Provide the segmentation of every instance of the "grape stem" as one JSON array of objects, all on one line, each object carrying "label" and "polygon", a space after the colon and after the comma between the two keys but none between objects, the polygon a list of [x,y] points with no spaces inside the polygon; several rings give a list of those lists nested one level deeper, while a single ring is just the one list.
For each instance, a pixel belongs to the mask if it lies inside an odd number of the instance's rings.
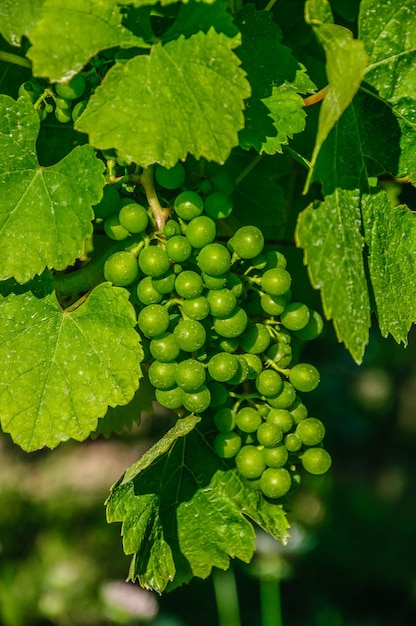
[{"label": "grape stem", "polygon": [[140,182],[144,189],[149,206],[153,214],[156,225],[158,230],[162,232],[170,213],[169,210],[162,207],[160,203],[155,189],[153,177],[153,166],[144,169],[140,177]]},{"label": "grape stem", "polygon": [[304,105],[305,107],[310,106],[323,100],[326,96],[329,90],[329,85],[328,85],[323,88],[314,94],[305,98],[304,101]]},{"label": "grape stem", "polygon": [[31,62],[27,59],[19,56],[15,54],[4,51],[0,51],[0,61],[11,63],[27,68],[31,68],[32,66]]}]

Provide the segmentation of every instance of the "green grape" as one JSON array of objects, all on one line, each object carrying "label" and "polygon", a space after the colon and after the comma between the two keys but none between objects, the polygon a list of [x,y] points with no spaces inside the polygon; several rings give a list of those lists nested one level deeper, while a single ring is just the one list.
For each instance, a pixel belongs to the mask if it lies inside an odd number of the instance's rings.
[{"label": "green grape", "polygon": [[219,349],[225,352],[232,353],[236,352],[239,346],[239,342],[237,338],[221,338],[219,337],[217,341],[218,349]]},{"label": "green grape", "polygon": [[272,296],[280,296],[286,293],[290,289],[291,283],[291,276],[284,268],[276,267],[265,271],[261,278],[261,287],[264,292]]},{"label": "green grape", "polygon": [[256,409],[249,407],[244,407],[236,413],[235,418],[237,427],[244,433],[255,433],[259,427],[262,423],[262,418]]},{"label": "green grape", "polygon": [[108,184],[103,187],[103,196],[100,202],[93,206],[94,213],[96,218],[104,219],[118,212],[120,200],[119,195],[117,189],[113,186]]},{"label": "green grape", "polygon": [[160,278],[169,270],[170,266],[169,258],[165,250],[156,245],[151,245],[146,247],[141,251],[138,259],[140,268],[143,273],[154,278]]},{"label": "green grape", "polygon": [[238,370],[238,360],[236,355],[225,352],[219,352],[212,356],[208,364],[208,372],[213,379],[219,382],[227,382],[235,376]]},{"label": "green grape", "polygon": [[[55,107],[55,116],[57,120],[61,123],[66,123],[70,121],[72,121],[72,115],[70,110],[66,109],[61,109],[57,107],[56,109]],[[50,112],[45,107],[45,109],[46,113]]]},{"label": "green grape", "polygon": [[262,310],[269,315],[273,316],[280,315],[284,311],[287,304],[287,300],[285,296],[272,296],[268,294],[263,294],[260,301]]},{"label": "green grape", "polygon": [[160,165],[157,165],[155,169],[155,178],[158,184],[162,187],[170,190],[177,189],[182,186],[185,181],[186,175],[185,169],[183,165],[178,161],[172,168],[167,169]]},{"label": "green grape", "polygon": [[239,228],[232,239],[232,248],[234,252],[244,259],[252,259],[262,252],[264,245],[264,237],[262,232],[256,226],[244,226]]},{"label": "green grape", "polygon": [[170,320],[168,310],[162,304],[151,304],[143,308],[138,315],[138,326],[147,338],[153,338],[165,332],[168,328]]},{"label": "green grape", "polygon": [[214,318],[214,330],[223,337],[230,338],[239,337],[244,331],[247,325],[248,319],[246,312],[242,308],[237,306],[229,317],[225,318]]},{"label": "green grape", "polygon": [[139,269],[136,257],[130,253],[125,251],[118,251],[109,256],[105,261],[103,271],[105,279],[110,282],[115,286],[124,287],[129,285],[138,279]]},{"label": "green grape", "polygon": [[280,427],[283,432],[285,433],[289,432],[292,428],[293,424],[293,419],[291,413],[286,409],[281,409],[271,408],[266,418],[266,421],[275,424]]},{"label": "green grape", "polygon": [[270,269],[279,267],[285,270],[287,263],[285,256],[277,250],[269,250],[265,252],[266,261],[266,265],[265,269]]},{"label": "green grape", "polygon": [[242,440],[243,445],[254,445],[258,446],[257,436],[256,432],[252,433],[243,433],[241,430],[240,433]]},{"label": "green grape", "polygon": [[185,409],[193,413],[199,414],[208,409],[210,405],[211,401],[211,396],[208,388],[203,384],[196,392],[190,393],[183,392],[183,405]]},{"label": "green grape", "polygon": [[219,191],[215,191],[206,197],[204,207],[205,211],[211,218],[216,219],[224,219],[230,216],[232,212],[233,208],[233,203],[232,199],[228,197]]},{"label": "green grape", "polygon": [[320,475],[326,473],[330,469],[332,462],[330,454],[326,450],[322,448],[309,448],[302,454],[301,461],[303,466],[305,470],[312,474],[316,475]]},{"label": "green grape", "polygon": [[286,409],[290,408],[293,404],[296,398],[296,392],[293,386],[288,382],[284,380],[282,389],[279,393],[274,396],[270,396],[266,399],[272,408]]},{"label": "green grape", "polygon": [[86,82],[84,76],[81,74],[77,74],[69,80],[59,83],[55,84],[55,90],[58,95],[63,98],[71,101],[77,99],[82,96],[85,90],[86,86]]},{"label": "green grape", "polygon": [[203,290],[203,284],[202,279],[199,274],[191,270],[185,270],[179,274],[176,278],[175,283],[175,289],[178,295],[186,299],[192,299],[200,296]]},{"label": "green grape", "polygon": [[262,452],[255,445],[243,445],[235,457],[236,468],[244,478],[251,479],[259,478],[265,470],[266,467]]},{"label": "green grape", "polygon": [[38,116],[40,121],[44,121],[46,119],[47,115],[47,114],[46,110],[42,107],[41,107],[37,109]]},{"label": "green grape", "polygon": [[229,273],[227,272],[218,276],[213,276],[208,274],[204,272],[201,272],[201,276],[206,287],[211,290],[215,290],[224,288],[228,281],[229,277]]},{"label": "green grape", "polygon": [[110,239],[118,241],[124,240],[130,236],[130,233],[120,224],[118,215],[114,214],[116,215],[111,215],[105,219],[104,224],[104,230],[106,234]]},{"label": "green grape", "polygon": [[241,280],[236,274],[230,273],[228,276],[226,285],[229,290],[231,290],[235,297],[238,298],[242,297],[244,292],[244,286]]},{"label": "green grape", "polygon": [[310,317],[310,313],[309,309],[305,304],[297,302],[290,302],[286,307],[280,316],[281,321],[284,327],[292,331],[298,331],[305,327],[308,322]]},{"label": "green grape", "polygon": [[291,346],[281,342],[276,343],[272,344],[266,352],[266,355],[269,359],[273,360],[276,365],[282,368],[286,368],[291,362],[292,358],[292,350]]},{"label": "green grape", "polygon": [[76,103],[72,110],[72,119],[74,122],[79,118],[86,108],[88,104],[88,100],[83,100],[77,103]]},{"label": "green grape", "polygon": [[249,369],[247,379],[252,380],[257,378],[261,372],[263,367],[261,359],[255,354],[246,353],[241,355],[241,356],[247,363]]},{"label": "green grape", "polygon": [[271,409],[270,408],[266,403],[260,403],[256,405],[256,408],[259,413],[262,417],[266,419]]},{"label": "green grape", "polygon": [[188,239],[181,235],[174,235],[170,238],[169,238],[166,244],[166,251],[170,259],[175,262],[181,263],[187,260],[191,255],[192,251],[192,247]]},{"label": "green grape", "polygon": [[231,257],[226,247],[219,243],[210,243],[202,248],[199,253],[197,259],[198,265],[203,272],[212,276],[220,276],[229,271],[231,264]]},{"label": "green grape", "polygon": [[223,289],[210,290],[207,295],[207,299],[210,306],[210,311],[212,316],[217,317],[227,317],[232,313],[236,306],[237,302],[236,298],[232,292],[228,289],[223,288]]},{"label": "green grape", "polygon": [[290,414],[292,417],[295,424],[297,424],[302,420],[306,418],[308,414],[308,411],[305,405],[298,399],[296,399],[293,405],[289,408]]},{"label": "green grape", "polygon": [[211,397],[211,408],[216,408],[223,407],[227,402],[229,397],[227,388],[222,384],[218,382],[214,381],[207,384]]},{"label": "green grape", "polygon": [[136,203],[131,203],[123,206],[119,213],[119,221],[122,226],[131,233],[141,233],[147,228],[149,221],[149,217],[145,207]]},{"label": "green grape", "polygon": [[26,81],[19,86],[18,93],[18,97],[24,97],[30,101],[34,104],[38,100],[42,93],[42,89],[37,83],[30,81]]},{"label": "green grape", "polygon": [[206,332],[201,323],[195,320],[180,320],[174,329],[174,336],[179,347],[186,352],[194,352],[200,349],[206,343]]},{"label": "green grape", "polygon": [[70,100],[58,97],[55,97],[54,100],[57,108],[65,110],[71,109],[73,102]]},{"label": "green grape", "polygon": [[292,367],[289,374],[289,380],[295,389],[301,392],[309,392],[315,390],[320,381],[320,377],[319,372],[313,365],[305,363],[299,363]]},{"label": "green grape", "polygon": [[241,448],[242,442],[241,437],[237,433],[233,432],[221,432],[216,435],[214,442],[214,449],[218,456],[226,459],[235,457]]},{"label": "green grape", "polygon": [[267,421],[262,423],[259,427],[257,431],[257,437],[259,444],[267,448],[272,448],[282,441],[283,437],[283,432],[281,428],[277,425]]},{"label": "green grape", "polygon": [[260,488],[263,494],[267,497],[273,499],[281,498],[289,492],[292,484],[292,480],[289,472],[283,468],[275,468],[269,467],[262,473],[260,481]]},{"label": "green grape", "polygon": [[176,274],[171,270],[164,275],[159,278],[153,278],[149,277],[151,280],[153,288],[159,293],[163,296],[164,295],[169,294],[174,291],[176,278]]},{"label": "green grape", "polygon": [[299,436],[295,433],[289,433],[285,436],[284,440],[284,444],[288,451],[289,452],[298,452],[302,447],[302,441]]},{"label": "green grape", "polygon": [[176,360],[180,353],[180,348],[177,343],[174,334],[169,332],[164,332],[152,339],[149,347],[151,355],[157,360],[163,362],[171,362]]},{"label": "green grape", "polygon": [[299,422],[296,428],[296,433],[299,437],[304,445],[311,446],[315,446],[323,441],[325,434],[325,428],[322,422],[315,418],[307,418]]},{"label": "green grape", "polygon": [[171,237],[176,235],[180,235],[182,232],[181,228],[179,224],[179,223],[172,219],[171,219],[166,222],[166,223],[163,230],[164,235],[169,239]]},{"label": "green grape", "polygon": [[240,343],[241,346],[246,352],[254,354],[259,354],[267,350],[271,340],[270,334],[266,326],[260,323],[256,323],[248,327],[241,338]]},{"label": "green grape", "polygon": [[238,364],[238,368],[237,372],[234,377],[229,380],[228,383],[236,386],[240,384],[246,380],[249,372],[249,368],[246,360],[241,356],[237,354]]},{"label": "green grape", "polygon": [[205,367],[199,362],[193,359],[186,359],[178,364],[176,372],[176,384],[188,393],[194,393],[205,383],[206,377]]},{"label": "green grape", "polygon": [[154,360],[149,367],[148,372],[149,381],[156,389],[167,390],[176,386],[176,372],[178,366],[176,362],[162,362]]},{"label": "green grape", "polygon": [[295,332],[296,336],[303,340],[312,340],[318,337],[322,333],[323,327],[323,320],[321,316],[318,312],[314,310],[310,310],[310,317],[308,323],[301,329]]},{"label": "green grape", "polygon": [[208,301],[203,295],[198,297],[184,300],[181,305],[184,314],[187,317],[194,320],[200,321],[206,318],[209,314],[210,310]]},{"label": "green grape", "polygon": [[264,396],[274,396],[282,390],[283,386],[283,382],[279,374],[273,370],[268,369],[262,371],[257,378],[255,382],[257,390]]},{"label": "green grape", "polygon": [[49,114],[50,113],[53,111],[53,105],[49,103],[46,103],[44,107],[46,112]]},{"label": "green grape", "polygon": [[171,389],[167,390],[156,389],[155,394],[156,399],[158,403],[166,408],[171,409],[177,409],[183,406],[183,391],[178,387],[176,387]]},{"label": "green grape", "polygon": [[225,407],[218,410],[214,415],[214,423],[218,430],[222,432],[228,432],[234,430],[236,425],[235,414],[232,409],[228,407]]},{"label": "green grape", "polygon": [[152,283],[152,278],[148,276],[140,281],[137,286],[137,296],[141,303],[146,305],[160,303],[163,298],[162,294],[155,289]]},{"label": "green grape", "polygon": [[207,179],[204,179],[200,181],[199,185],[199,189],[202,194],[206,195],[210,193],[214,190],[214,186],[211,180]]},{"label": "green grape", "polygon": [[265,462],[268,467],[278,468],[282,467],[287,463],[288,459],[288,453],[287,448],[283,445],[278,445],[272,448],[264,448],[263,455]]},{"label": "green grape", "polygon": [[177,215],[184,220],[189,221],[201,215],[204,208],[204,202],[200,196],[196,192],[190,191],[184,191],[175,198],[174,205],[174,209]]},{"label": "green grape", "polygon": [[185,235],[191,244],[193,248],[200,249],[214,241],[216,234],[216,225],[214,221],[207,216],[201,215],[191,220],[186,227]]}]

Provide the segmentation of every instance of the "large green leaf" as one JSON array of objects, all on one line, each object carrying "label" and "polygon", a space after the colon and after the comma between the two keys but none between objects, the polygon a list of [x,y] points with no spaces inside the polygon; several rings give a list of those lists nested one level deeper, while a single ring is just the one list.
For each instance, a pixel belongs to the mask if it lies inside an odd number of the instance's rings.
[{"label": "large green leaf", "polygon": [[105,179],[102,174],[104,166],[96,157],[93,149],[89,146],[78,147],[58,163],[50,167],[39,167],[36,155],[36,141],[39,128],[39,119],[32,105],[22,98],[16,101],[3,94],[0,98],[0,192],[2,200],[0,206],[0,281],[13,276],[22,283],[41,273],[46,266],[62,270],[72,263],[82,252],[85,239],[92,234],[91,221],[94,215],[91,206],[100,200]]},{"label": "large green leaf", "polygon": [[369,250],[369,270],[381,333],[386,336],[390,333],[397,342],[407,343],[407,336],[412,324],[416,322],[416,215],[405,206],[392,207],[384,191],[363,195],[362,209],[365,237]]},{"label": "large green leaf", "polygon": [[364,88],[372,98],[386,100],[394,115],[393,124],[398,125],[401,133],[400,148],[400,159],[397,174],[402,175],[410,173],[415,176],[416,166],[416,0],[362,0],[360,8],[359,35],[365,46],[369,56],[369,64],[366,70]]},{"label": "large green leaf", "polygon": [[208,419],[190,416],[181,419],[171,431],[132,466],[114,487],[107,503],[107,517],[110,522],[123,522],[122,530],[125,553],[133,555],[129,578],[138,579],[142,586],[161,592],[187,582],[194,576],[206,578],[214,567],[225,569],[229,566],[230,556],[249,561],[254,551],[254,528],[247,518],[254,521],[278,539],[286,540],[288,525],[282,506],[268,502],[256,491],[242,482],[234,469],[217,457],[212,447],[213,431]]},{"label": "large green leaf", "polygon": [[188,153],[221,163],[227,158],[232,147],[238,143],[237,134],[244,124],[243,109],[245,100],[251,93],[238,58],[232,50],[239,44],[239,37],[231,39],[211,29],[208,33],[198,33],[187,39],[181,37],[164,45],[156,43],[149,56],[137,56],[123,65],[117,64],[107,74],[102,84],[92,97],[86,109],[76,123],[76,127],[79,131],[88,133],[92,144],[99,149],[116,148],[121,156],[128,162],[133,161],[143,166],[157,162],[170,168],[180,159],[185,159]]},{"label": "large green leaf", "polygon": [[11,434],[14,441],[27,451],[35,450],[46,446],[51,448],[70,438],[82,441],[96,428],[98,419],[106,413],[107,407],[126,404],[132,400],[141,376],[140,363],[143,357],[138,335],[134,328],[137,319],[126,290],[112,287],[109,283],[103,283],[96,287],[82,304],[73,310],[63,311],[53,293],[40,298],[30,291],[19,294],[11,293],[0,300],[0,417],[3,430]]},{"label": "large green leaf", "polygon": [[34,25],[41,15],[42,6],[46,0],[19,0],[17,3],[16,0],[2,0],[0,7],[0,32],[5,39],[12,45],[19,46],[23,35],[28,36]]},{"label": "large green leaf", "polygon": [[53,81],[68,79],[82,69],[90,59],[102,50],[120,45],[125,46],[139,45],[149,47],[140,37],[136,37],[122,25],[122,16],[119,5],[113,0],[45,0],[42,17],[36,24],[30,34],[32,46],[27,55],[33,62],[33,72],[35,76],[46,76]]}]

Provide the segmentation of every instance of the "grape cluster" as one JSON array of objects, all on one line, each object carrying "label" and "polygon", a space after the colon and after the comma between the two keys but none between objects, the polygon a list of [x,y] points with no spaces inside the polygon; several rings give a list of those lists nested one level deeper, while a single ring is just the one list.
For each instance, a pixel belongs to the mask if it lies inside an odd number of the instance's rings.
[{"label": "grape cluster", "polygon": [[[286,259],[280,251],[266,248],[263,233],[255,226],[241,226],[228,241],[219,240],[217,233],[218,220],[231,214],[232,203],[225,193],[206,186],[205,198],[200,191],[185,190],[174,194],[172,209],[162,232],[156,230],[152,215],[147,207],[129,199],[120,200],[114,187],[107,185],[102,202],[96,208],[96,216],[102,220],[107,236],[116,241],[128,240],[132,235],[139,236],[139,244],[132,249],[116,251],[106,259],[103,277],[115,285],[129,288],[138,312],[138,324],[148,364],[148,376],[159,404],[182,415],[193,412],[213,422],[213,448],[220,457],[235,465],[242,478],[269,498],[276,500],[295,488],[299,481],[298,465],[313,474],[322,474],[330,468],[331,458],[322,445],[325,429],[320,419],[310,416],[299,394],[314,390],[319,382],[319,373],[314,366],[306,363],[292,364],[292,338],[313,339],[321,333],[323,323],[319,314],[291,298],[291,276],[286,268]],[[179,164],[170,170],[156,168],[156,183],[167,190],[175,190],[185,183],[184,167]]]},{"label": "grape cluster", "polygon": [[27,98],[35,107],[41,121],[45,119],[49,113],[53,112],[57,121],[64,123],[76,120],[87,106],[88,100],[85,95],[91,87],[83,74],[78,74],[69,80],[51,86],[43,81],[35,79],[25,82],[19,87],[18,96]]}]

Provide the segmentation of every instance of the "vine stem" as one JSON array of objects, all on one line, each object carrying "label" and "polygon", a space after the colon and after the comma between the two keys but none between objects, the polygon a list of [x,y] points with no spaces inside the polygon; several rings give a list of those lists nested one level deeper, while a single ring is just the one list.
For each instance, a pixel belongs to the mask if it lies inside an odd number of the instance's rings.
[{"label": "vine stem", "polygon": [[258,154],[248,165],[239,175],[236,179],[235,182],[236,186],[241,182],[262,159],[264,155]]},{"label": "vine stem", "polygon": [[241,622],[239,604],[235,575],[231,566],[227,571],[213,569],[212,576],[215,597],[219,621],[219,626],[241,626]]},{"label": "vine stem", "polygon": [[163,208],[160,203],[155,189],[153,177],[153,166],[149,166],[147,169],[146,167],[140,177],[140,182],[144,189],[148,203],[154,217],[157,229],[162,232],[169,214],[169,210]]},{"label": "vine stem", "polygon": [[283,623],[281,609],[280,584],[280,580],[277,578],[271,579],[265,578],[261,578],[260,583],[260,600],[262,620],[262,626],[283,626]]},{"label": "vine stem", "polygon": [[15,54],[3,51],[0,51],[0,61],[2,61],[12,63],[19,66],[27,68],[31,68],[32,66],[31,62],[27,59],[19,56]]},{"label": "vine stem", "polygon": [[270,0],[264,9],[264,11],[270,11],[276,2],[276,0]]},{"label": "vine stem", "polygon": [[328,85],[323,88],[314,94],[305,98],[304,101],[304,105],[305,107],[310,106],[319,102],[323,100],[326,96],[329,90],[329,85]]}]

